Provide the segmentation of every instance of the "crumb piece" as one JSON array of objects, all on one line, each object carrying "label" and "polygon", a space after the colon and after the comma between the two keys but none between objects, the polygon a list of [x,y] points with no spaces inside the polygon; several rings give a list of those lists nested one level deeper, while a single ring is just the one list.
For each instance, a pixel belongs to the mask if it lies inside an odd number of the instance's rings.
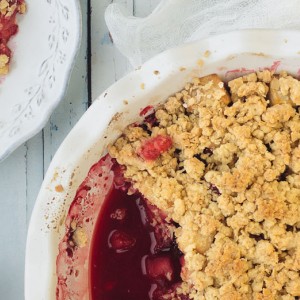
[{"label": "crumb piece", "polygon": [[79,227],[77,227],[72,235],[72,239],[76,246],[79,246],[77,247],[82,248],[86,246],[88,240],[86,232],[83,228]]},{"label": "crumb piece", "polygon": [[204,57],[206,57],[206,58],[210,56],[211,54],[212,53],[208,50],[207,49],[204,53]]},{"label": "crumb piece", "polygon": [[204,61],[201,59],[200,58],[197,62],[197,64],[200,68],[201,67],[204,65]]},{"label": "crumb piece", "polygon": [[0,75],[4,75],[8,73],[9,69],[9,58],[8,56],[4,54],[0,54]]},{"label": "crumb piece", "polygon": [[271,82],[270,85],[270,98],[272,105],[287,103],[293,105],[291,106],[299,105],[300,103],[300,82],[292,77],[290,76],[281,76],[277,77],[274,77]]},{"label": "crumb piece", "polygon": [[61,184],[56,186],[55,187],[55,191],[60,193],[64,191],[64,189],[62,185]]},{"label": "crumb piece", "polygon": [[193,157],[184,161],[184,167],[188,175],[194,179],[194,180],[199,181],[203,175],[203,174],[205,167],[204,163],[197,159],[198,158]]}]

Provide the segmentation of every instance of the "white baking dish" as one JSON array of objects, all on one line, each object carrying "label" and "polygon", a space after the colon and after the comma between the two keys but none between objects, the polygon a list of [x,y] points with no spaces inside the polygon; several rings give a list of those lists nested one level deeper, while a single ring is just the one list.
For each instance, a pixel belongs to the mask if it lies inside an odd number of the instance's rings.
[{"label": "white baking dish", "polygon": [[[300,60],[300,31],[248,30],[224,34],[186,45],[165,52],[147,62],[139,69],[128,75],[104,92],[83,116],[64,141],[53,159],[46,176],[34,208],[28,233],[27,246],[25,280],[25,300],[55,300],[56,274],[56,257],[58,253],[58,244],[64,233],[64,220],[70,204],[80,183],[85,177],[90,167],[105,153],[107,144],[115,140],[126,125],[138,120],[140,110],[150,104],[155,105],[163,101],[171,94],[181,89],[186,82],[197,76],[202,76],[212,73],[218,73],[224,80],[240,75],[240,71],[245,72],[249,70],[267,67],[280,70],[286,70],[295,76],[299,76]],[[55,189],[59,184],[64,188],[62,192]]]}]

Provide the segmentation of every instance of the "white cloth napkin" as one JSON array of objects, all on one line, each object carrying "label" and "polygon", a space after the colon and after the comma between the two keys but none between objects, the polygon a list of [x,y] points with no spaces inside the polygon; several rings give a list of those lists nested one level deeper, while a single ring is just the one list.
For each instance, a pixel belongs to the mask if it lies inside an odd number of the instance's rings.
[{"label": "white cloth napkin", "polygon": [[115,45],[120,51],[124,55],[128,58],[133,67],[137,67],[153,56],[167,49],[183,43],[188,42],[206,37],[210,35],[239,29],[260,28],[271,28],[300,29],[300,0],[162,0],[153,12],[148,16],[144,18],[138,18],[127,14],[121,4],[112,4],[108,6],[105,16],[107,25],[112,36]]}]

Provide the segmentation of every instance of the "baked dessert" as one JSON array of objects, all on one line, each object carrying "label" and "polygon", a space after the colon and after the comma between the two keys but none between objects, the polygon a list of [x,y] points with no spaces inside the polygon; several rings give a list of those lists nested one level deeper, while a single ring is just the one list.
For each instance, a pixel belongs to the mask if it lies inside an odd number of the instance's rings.
[{"label": "baked dessert", "polygon": [[12,36],[16,34],[18,30],[18,26],[16,23],[16,18],[17,14],[24,14],[26,10],[26,6],[24,0],[0,0],[0,75],[4,75],[8,73],[9,69],[9,65],[12,53],[10,49],[7,44]]},{"label": "baked dessert", "polygon": [[122,135],[109,149],[109,153],[124,169],[124,176],[140,193],[167,216],[166,220],[177,225],[174,231],[179,250],[184,254],[181,275],[183,281],[176,290],[178,294],[187,296],[191,299],[297,299],[300,295],[300,150],[299,142],[300,132],[299,106],[300,102],[300,82],[283,71],[279,76],[265,70],[229,81],[228,89],[216,74],[196,79],[157,108],[154,116],[155,122],[145,122],[138,126],[134,124],[127,127]]},{"label": "baked dessert", "polygon": [[[87,292],[76,283],[86,279],[85,268],[79,272],[80,256],[89,244],[89,234],[93,231],[93,237],[90,245],[89,270],[90,298],[94,300],[159,300],[266,299],[291,300],[300,298],[300,172],[300,82],[285,72],[274,74],[269,70],[262,70],[225,83],[215,74],[200,78],[196,78],[181,91],[172,96],[154,110],[148,107],[144,110],[147,114],[143,122],[129,125],[122,134],[109,148],[109,153],[91,168],[87,177],[78,190],[69,212],[66,223],[66,234],[60,245],[60,253],[58,257],[58,277],[57,300],[83,299]],[[96,224],[84,211],[96,212],[107,193]],[[73,285],[78,290],[69,292],[68,285]]]}]

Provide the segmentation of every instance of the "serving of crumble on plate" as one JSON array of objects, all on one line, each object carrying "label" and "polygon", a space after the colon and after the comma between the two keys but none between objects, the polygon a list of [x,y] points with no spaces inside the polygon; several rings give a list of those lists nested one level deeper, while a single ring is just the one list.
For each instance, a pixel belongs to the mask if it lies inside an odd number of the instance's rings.
[{"label": "serving of crumble on plate", "polygon": [[24,0],[1,0],[0,3],[0,75],[4,75],[8,73],[9,69],[9,64],[12,54],[10,49],[7,44],[12,36],[16,34],[18,30],[18,26],[16,23],[16,18],[17,14],[24,14],[26,10],[26,5]]},{"label": "serving of crumble on plate", "polygon": [[0,0],[0,124],[0,161],[5,158],[20,145],[39,132],[46,123],[51,113],[63,97],[78,48],[81,35],[80,24],[81,18],[78,0],[71,0],[66,2],[59,0]]}]

